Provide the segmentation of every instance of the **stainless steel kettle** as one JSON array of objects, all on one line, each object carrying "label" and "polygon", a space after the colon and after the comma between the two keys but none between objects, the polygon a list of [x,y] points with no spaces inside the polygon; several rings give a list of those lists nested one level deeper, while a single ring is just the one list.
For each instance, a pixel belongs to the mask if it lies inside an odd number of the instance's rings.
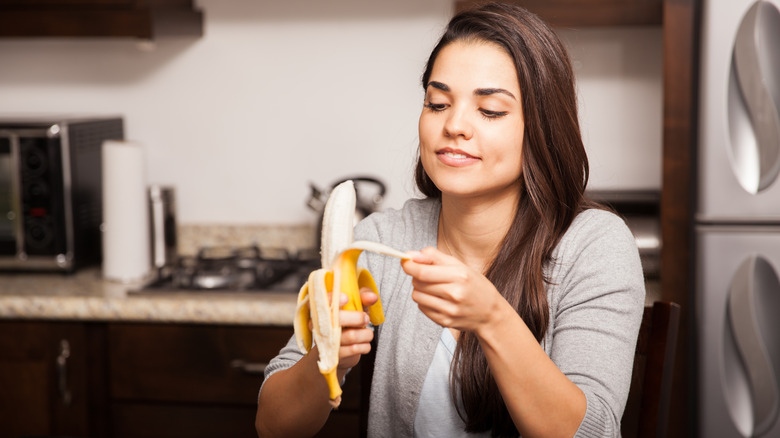
[{"label": "stainless steel kettle", "polygon": [[158,279],[167,278],[171,273],[178,260],[176,211],[175,188],[168,186],[151,185],[148,189],[150,221],[151,255],[152,269]]},{"label": "stainless steel kettle", "polygon": [[341,179],[331,185],[329,189],[323,190],[310,182],[311,193],[306,205],[319,214],[319,219],[317,223],[317,246],[320,246],[320,234],[325,204],[330,193],[337,185],[345,181],[350,180],[354,181],[356,196],[356,201],[355,224],[372,213],[378,211],[386,193],[386,187],[384,183],[377,178],[366,176],[357,176]]}]

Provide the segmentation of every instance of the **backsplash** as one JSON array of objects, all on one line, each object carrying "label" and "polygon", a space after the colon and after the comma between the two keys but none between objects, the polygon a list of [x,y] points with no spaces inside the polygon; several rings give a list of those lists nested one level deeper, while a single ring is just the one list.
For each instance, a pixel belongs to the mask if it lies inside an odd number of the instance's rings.
[{"label": "backsplash", "polygon": [[180,255],[196,255],[199,249],[205,247],[245,247],[255,245],[261,248],[284,248],[293,252],[304,249],[312,249],[316,244],[316,238],[315,227],[311,224],[277,225],[238,225],[200,224],[179,224],[177,228],[177,246]]}]

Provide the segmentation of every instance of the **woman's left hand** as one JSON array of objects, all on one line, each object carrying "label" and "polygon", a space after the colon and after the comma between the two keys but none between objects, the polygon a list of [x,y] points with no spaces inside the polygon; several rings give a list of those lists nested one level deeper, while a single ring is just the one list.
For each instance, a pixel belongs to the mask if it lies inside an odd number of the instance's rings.
[{"label": "woman's left hand", "polygon": [[466,331],[476,331],[495,316],[503,298],[495,287],[483,274],[468,266],[456,258],[448,255],[431,246],[418,252],[411,252],[412,258],[402,262],[402,269],[412,277],[413,290],[412,297],[424,314],[441,326]]}]

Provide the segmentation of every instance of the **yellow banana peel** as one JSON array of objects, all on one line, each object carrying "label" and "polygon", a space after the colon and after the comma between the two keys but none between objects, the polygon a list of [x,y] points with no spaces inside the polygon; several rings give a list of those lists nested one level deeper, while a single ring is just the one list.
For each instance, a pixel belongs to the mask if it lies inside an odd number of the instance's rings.
[{"label": "yellow banana peel", "polygon": [[[326,204],[323,220],[321,257],[322,268],[312,272],[307,281],[300,289],[294,323],[295,336],[299,348],[305,355],[316,345],[319,353],[318,368],[325,378],[329,388],[329,402],[334,409],[340,405],[342,390],[336,373],[338,364],[341,335],[341,325],[339,321],[340,294],[345,294],[348,299],[342,309],[355,311],[363,309],[360,289],[366,287],[379,294],[375,281],[369,271],[356,265],[359,257],[364,250],[371,251],[403,259],[408,258],[406,254],[379,243],[366,241],[353,241],[353,226],[356,198],[353,181],[346,181],[333,189]],[[375,326],[385,322],[381,299],[367,309],[371,324]]]}]

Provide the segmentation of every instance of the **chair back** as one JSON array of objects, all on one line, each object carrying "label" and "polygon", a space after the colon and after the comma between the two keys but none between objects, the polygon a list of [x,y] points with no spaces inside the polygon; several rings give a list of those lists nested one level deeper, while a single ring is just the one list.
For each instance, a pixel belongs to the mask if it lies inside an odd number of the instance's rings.
[{"label": "chair back", "polygon": [[631,386],[627,403],[621,423],[621,433],[624,438],[654,438],[666,436],[670,402],[670,396],[680,315],[680,306],[674,302],[655,301],[652,306],[645,307],[643,318],[638,337],[634,362]]}]

